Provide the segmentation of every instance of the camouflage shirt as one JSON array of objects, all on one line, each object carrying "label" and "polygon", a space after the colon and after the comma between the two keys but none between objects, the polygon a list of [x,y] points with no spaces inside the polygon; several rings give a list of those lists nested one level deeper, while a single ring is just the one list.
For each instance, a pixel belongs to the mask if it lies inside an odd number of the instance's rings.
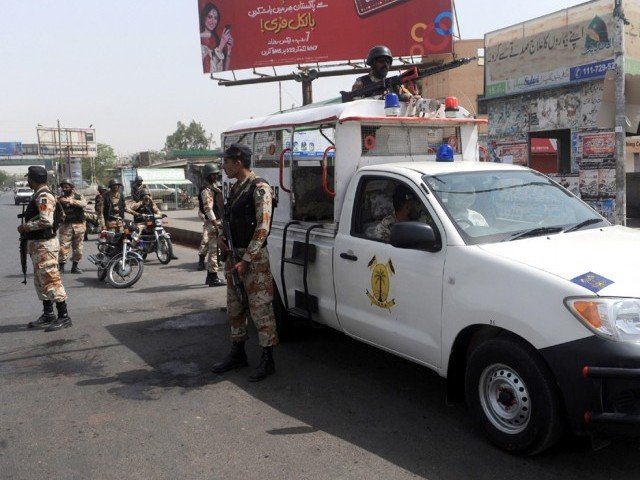
[{"label": "camouflage shirt", "polygon": [[32,199],[35,199],[35,202],[38,209],[38,215],[25,224],[24,227],[25,232],[28,232],[53,228],[54,222],[54,215],[56,204],[56,199],[46,185],[40,188],[33,194]]}]

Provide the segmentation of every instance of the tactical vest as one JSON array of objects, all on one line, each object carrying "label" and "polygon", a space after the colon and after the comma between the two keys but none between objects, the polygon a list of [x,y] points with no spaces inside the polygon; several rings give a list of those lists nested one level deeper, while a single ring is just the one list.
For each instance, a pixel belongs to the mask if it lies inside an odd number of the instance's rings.
[{"label": "tactical vest", "polygon": [[[234,247],[239,248],[246,248],[252,239],[257,225],[255,203],[253,199],[254,192],[258,183],[268,183],[264,179],[256,177],[251,183],[251,186],[243,192],[240,196],[229,197],[224,210],[230,212],[230,228],[233,241]],[[267,239],[264,240],[263,247],[267,247]]]},{"label": "tactical vest", "polygon": [[145,187],[143,186],[138,187],[134,185],[131,190],[131,195],[133,200],[137,202],[143,199],[142,198],[141,190]]},{"label": "tactical vest", "polygon": [[113,206],[112,198],[107,191],[103,196],[103,214],[105,221],[107,221],[115,216],[118,216],[124,220],[125,210],[125,206],[124,195],[120,193],[119,201],[117,206]]},{"label": "tactical vest", "polygon": [[134,220],[133,218],[134,223],[141,223],[145,221],[144,217],[141,215],[153,215],[154,213],[151,204],[147,205],[142,204],[138,209],[136,209],[139,215],[134,215]]},{"label": "tactical vest", "polygon": [[[79,223],[84,221],[84,208],[76,205],[60,204],[65,214],[64,223]],[[81,200],[82,196],[76,193],[72,193],[74,200]]]},{"label": "tactical vest", "polygon": [[[56,236],[56,229],[52,228],[47,228],[45,229],[37,230],[24,233],[24,237],[28,240],[45,240],[53,238]],[[30,222],[40,214],[39,208],[36,202],[36,196],[34,194],[25,211],[24,216],[25,222]],[[50,189],[43,189],[43,192],[51,193]],[[55,220],[54,222],[54,228],[55,226]]]}]

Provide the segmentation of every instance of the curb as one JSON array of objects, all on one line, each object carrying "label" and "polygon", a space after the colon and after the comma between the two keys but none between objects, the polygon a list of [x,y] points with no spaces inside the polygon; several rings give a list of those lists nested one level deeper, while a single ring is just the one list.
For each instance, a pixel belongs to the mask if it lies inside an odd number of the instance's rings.
[{"label": "curb", "polygon": [[171,236],[172,241],[187,246],[198,249],[201,241],[202,233],[190,230],[173,227],[166,226],[165,229]]}]

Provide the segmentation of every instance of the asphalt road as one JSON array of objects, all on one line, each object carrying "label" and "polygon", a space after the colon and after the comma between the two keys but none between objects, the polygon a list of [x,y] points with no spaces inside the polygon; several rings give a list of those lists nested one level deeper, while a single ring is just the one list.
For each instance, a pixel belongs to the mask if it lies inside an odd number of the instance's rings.
[{"label": "asphalt road", "polygon": [[[203,287],[204,273],[195,271],[197,254],[191,249],[177,246],[178,259],[163,267],[155,259],[146,264],[142,279],[131,289],[115,290],[97,280],[94,266],[84,261],[85,274],[64,276],[73,328],[51,333],[27,330],[24,324],[40,315],[41,305],[36,298],[30,274],[27,286],[22,285],[18,259],[16,207],[7,193],[0,196],[0,243],[3,253],[0,271],[0,479],[407,479],[412,478],[441,479],[638,479],[638,440],[621,440],[595,452],[587,440],[567,436],[559,446],[538,457],[524,458],[503,453],[487,443],[477,432],[463,405],[445,406],[445,381],[426,369],[354,341],[333,331],[314,329],[298,342],[282,344],[275,351],[277,374],[262,383],[248,383],[246,368],[220,376],[210,373],[210,366],[226,353],[229,341],[224,310],[224,289]],[[248,351],[252,365],[256,363],[260,352],[253,335]],[[85,251],[95,251],[91,240]]]}]

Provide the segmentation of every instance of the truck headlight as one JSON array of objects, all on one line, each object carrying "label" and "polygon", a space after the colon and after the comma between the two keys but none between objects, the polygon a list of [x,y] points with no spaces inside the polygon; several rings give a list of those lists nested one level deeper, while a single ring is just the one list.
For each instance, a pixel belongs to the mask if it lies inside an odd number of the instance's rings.
[{"label": "truck headlight", "polygon": [[612,340],[640,344],[640,298],[622,298],[590,297],[576,298],[565,298],[565,304],[572,314],[597,335]]}]

